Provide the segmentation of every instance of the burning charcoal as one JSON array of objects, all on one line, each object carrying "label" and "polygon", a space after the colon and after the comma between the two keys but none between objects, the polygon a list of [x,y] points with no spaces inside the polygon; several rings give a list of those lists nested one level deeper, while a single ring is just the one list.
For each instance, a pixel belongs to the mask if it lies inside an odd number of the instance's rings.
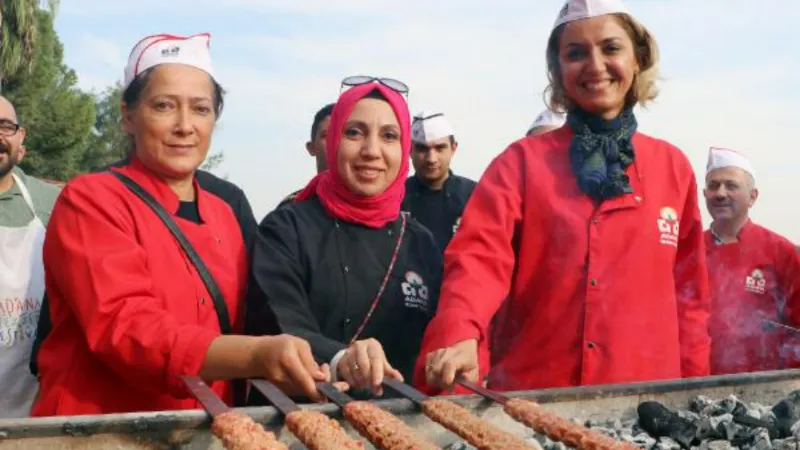
[{"label": "burning charcoal", "polygon": [[746,428],[733,422],[724,422],[719,425],[718,431],[722,439],[725,439],[731,441],[737,438],[735,437],[745,432]]},{"label": "burning charcoal", "polygon": [[707,441],[702,443],[699,448],[701,450],[731,450],[736,449],[730,442],[723,440],[714,440],[712,441]]},{"label": "burning charcoal", "polygon": [[459,442],[452,443],[443,448],[443,450],[478,450],[472,446],[465,442],[461,441]]},{"label": "burning charcoal", "polygon": [[772,441],[773,448],[776,450],[798,450],[798,444],[795,438],[788,438],[790,439],[776,440]]},{"label": "burning charcoal", "polygon": [[636,418],[631,418],[621,422],[622,429],[627,430],[632,430],[634,426],[638,423],[638,419]]},{"label": "burning charcoal", "polygon": [[776,418],[776,425],[780,434],[780,437],[788,437],[792,435],[791,427],[800,420],[800,391],[795,391],[779,402],[772,408],[772,412]]},{"label": "burning charcoal", "polygon": [[739,401],[737,397],[733,395],[731,395],[721,401],[720,406],[727,412],[732,414],[736,414],[737,410],[742,412],[746,409],[743,404]]},{"label": "burning charcoal", "polygon": [[657,444],[657,440],[651,437],[646,433],[642,433],[634,436],[631,442],[641,448],[647,448],[647,449],[651,448]]},{"label": "burning charcoal", "polygon": [[772,450],[772,443],[770,437],[766,429],[761,429],[754,435],[752,443],[751,450]]},{"label": "burning charcoal", "polygon": [[714,404],[713,400],[705,396],[701,395],[691,400],[689,404],[689,410],[695,413],[699,413],[708,407]]},{"label": "burning charcoal", "polygon": [[724,424],[724,423],[728,422],[728,423],[733,421],[733,415],[729,414],[722,414],[724,415],[710,417],[709,420],[713,429],[719,430],[720,425]]},{"label": "burning charcoal", "polygon": [[602,434],[616,439],[617,437],[617,431],[613,429],[604,427],[593,427],[592,429],[597,432]]},{"label": "burning charcoal", "polygon": [[686,419],[682,418],[677,414],[658,402],[648,401],[640,404],[637,409],[640,426],[649,433],[652,437],[668,437],[677,442],[684,448],[689,449],[695,439],[698,428],[697,425]]},{"label": "burning charcoal", "polygon": [[678,442],[668,437],[661,437],[655,447],[658,450],[680,450],[682,446]]},{"label": "burning charcoal", "polygon": [[700,420],[701,416],[691,411],[680,410],[677,412],[679,416],[685,419],[689,420],[693,422],[696,422]]},{"label": "burning charcoal", "polygon": [[711,418],[706,416],[702,416],[696,423],[698,428],[696,434],[696,438],[702,441],[708,440],[712,440],[717,439],[721,437],[717,429],[712,422]]}]

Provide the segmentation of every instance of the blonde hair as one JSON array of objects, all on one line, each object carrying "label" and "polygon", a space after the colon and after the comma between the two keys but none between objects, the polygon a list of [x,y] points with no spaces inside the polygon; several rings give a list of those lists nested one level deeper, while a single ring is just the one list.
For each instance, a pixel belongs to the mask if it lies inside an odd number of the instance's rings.
[{"label": "blonde hair", "polygon": [[[632,107],[638,104],[645,106],[657,97],[659,92],[656,85],[658,74],[659,51],[656,41],[643,25],[628,14],[613,14],[627,33],[633,43],[635,57],[640,70],[634,75],[634,79],[625,99],[625,107]],[[559,60],[559,50],[560,40],[566,24],[563,24],[553,30],[549,38],[546,53],[546,58],[549,84],[545,91],[546,103],[551,110],[559,112],[566,112],[576,108],[575,102],[569,98],[563,86]]]}]

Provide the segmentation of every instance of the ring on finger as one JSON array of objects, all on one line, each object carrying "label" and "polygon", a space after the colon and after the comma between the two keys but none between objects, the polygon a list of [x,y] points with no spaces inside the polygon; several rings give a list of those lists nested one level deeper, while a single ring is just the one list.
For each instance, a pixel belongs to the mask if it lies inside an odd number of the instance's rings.
[{"label": "ring on finger", "polygon": [[352,366],[352,370],[354,371],[358,371],[360,370],[360,366],[356,363],[355,362]]}]

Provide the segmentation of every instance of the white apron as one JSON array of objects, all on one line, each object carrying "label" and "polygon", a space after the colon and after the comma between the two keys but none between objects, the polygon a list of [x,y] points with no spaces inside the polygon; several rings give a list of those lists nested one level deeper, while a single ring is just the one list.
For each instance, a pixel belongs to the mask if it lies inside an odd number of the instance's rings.
[{"label": "white apron", "polygon": [[28,225],[21,227],[0,227],[0,385],[2,389],[0,396],[0,418],[20,418],[29,416],[31,407],[38,390],[38,382],[28,369],[30,353],[36,330],[44,291],[44,272],[42,256],[45,227],[35,213],[29,192],[20,179],[12,173],[26,203],[33,213],[34,218]]}]

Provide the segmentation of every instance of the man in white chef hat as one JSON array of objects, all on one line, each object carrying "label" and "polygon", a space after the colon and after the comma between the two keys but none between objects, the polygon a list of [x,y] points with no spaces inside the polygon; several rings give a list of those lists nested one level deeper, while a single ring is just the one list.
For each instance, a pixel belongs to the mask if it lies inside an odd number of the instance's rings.
[{"label": "man in white chef hat", "polygon": [[546,109],[538,115],[526,132],[527,137],[546,133],[562,127],[566,122],[566,114],[554,112],[550,109]]},{"label": "man in white chef hat", "polygon": [[412,145],[411,160],[416,173],[406,181],[406,193],[401,210],[408,212],[432,232],[443,252],[455,232],[466,204],[476,184],[473,180],[453,174],[450,168],[451,161],[458,147],[453,127],[442,112],[435,111],[424,111],[414,115],[411,129]]},{"label": "man in white chef hat", "polygon": [[744,154],[730,149],[712,147],[709,152],[704,193],[708,210],[713,219],[710,229],[706,231],[706,250],[712,306],[709,327],[712,340],[711,363],[712,374],[724,374],[782,369],[800,362],[800,355],[791,336],[787,336],[777,324],[781,323],[800,328],[800,258],[794,244],[776,233],[754,223],[749,217],[749,211],[754,205],[759,195],[753,165]]}]

